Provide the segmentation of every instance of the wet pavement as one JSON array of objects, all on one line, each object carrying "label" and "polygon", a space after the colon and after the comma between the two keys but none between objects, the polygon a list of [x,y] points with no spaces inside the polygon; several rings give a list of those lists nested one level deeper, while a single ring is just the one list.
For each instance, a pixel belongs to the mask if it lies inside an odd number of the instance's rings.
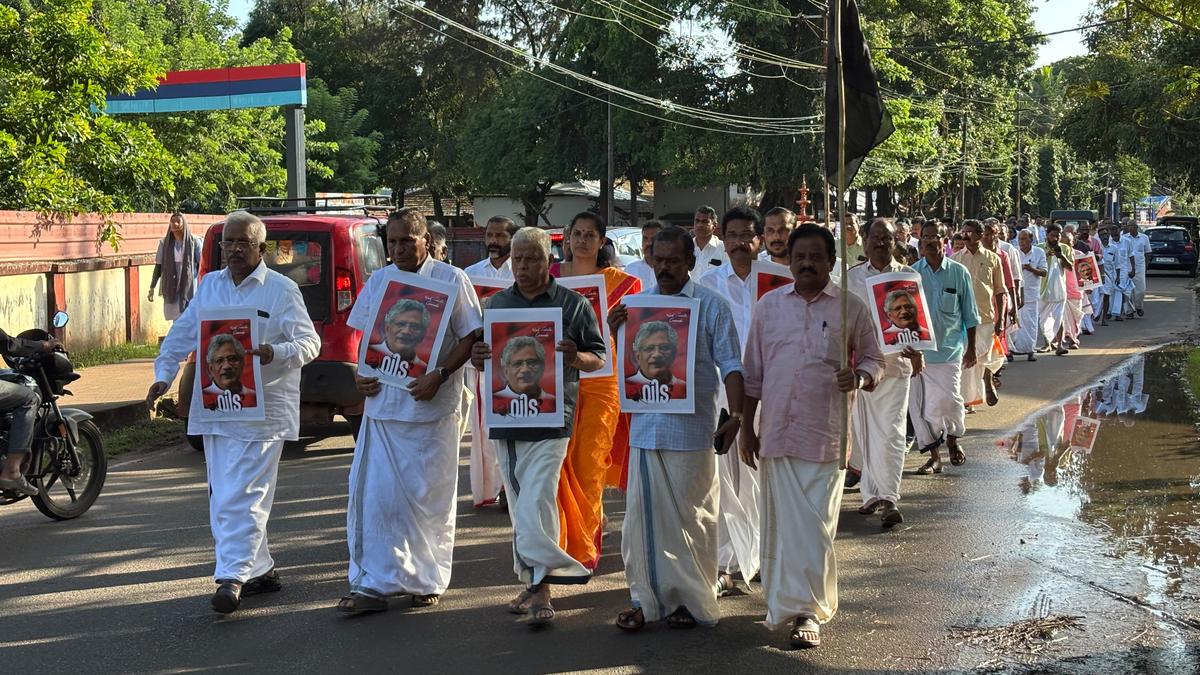
[{"label": "wet pavement", "polygon": [[[1014,464],[1003,479],[1026,514],[1021,542],[1029,550],[1021,555],[1044,568],[1046,577],[1068,579],[1142,611],[1149,624],[1125,624],[1129,629],[1123,637],[1120,623],[1097,627],[1111,632],[1123,644],[1148,637],[1143,663],[1131,652],[1121,657],[1140,664],[1126,672],[1197,672],[1200,668],[1197,640],[1200,635],[1200,600],[1195,583],[1200,575],[1200,359],[1200,347],[1175,345],[1132,357],[1086,387],[1032,415],[1026,422],[994,443]],[[1023,601],[1045,606],[1045,611],[1088,615],[1087,595],[1059,584],[1036,584]],[[1104,654],[1082,655],[1057,664],[1052,672],[1089,671]]]}]

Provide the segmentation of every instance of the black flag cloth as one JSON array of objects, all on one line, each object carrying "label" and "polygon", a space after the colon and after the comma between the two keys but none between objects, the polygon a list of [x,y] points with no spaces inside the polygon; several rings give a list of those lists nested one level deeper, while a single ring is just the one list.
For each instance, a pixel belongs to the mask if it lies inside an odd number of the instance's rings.
[{"label": "black flag cloth", "polygon": [[[842,29],[840,37],[842,48],[846,111],[845,138],[845,184],[848,188],[867,154],[891,135],[894,129],[890,116],[881,96],[876,75],[861,27],[856,0],[832,0],[842,4]],[[825,170],[831,189],[838,185],[839,104],[837,73],[833,41],[828,45],[825,99]]]}]

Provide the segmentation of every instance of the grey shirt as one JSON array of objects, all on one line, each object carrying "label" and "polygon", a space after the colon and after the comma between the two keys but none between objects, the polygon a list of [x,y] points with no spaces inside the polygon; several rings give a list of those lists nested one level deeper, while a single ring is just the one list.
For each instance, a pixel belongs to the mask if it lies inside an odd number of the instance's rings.
[{"label": "grey shirt", "polygon": [[[487,309],[561,308],[563,313],[563,338],[574,342],[581,353],[590,352],[605,360],[607,349],[594,312],[589,302],[581,295],[558,284],[554,278],[550,278],[549,284],[541,294],[530,300],[520,292],[515,284],[491,297]],[[579,373],[577,369],[564,365],[564,390],[561,395],[563,403],[565,425],[560,428],[490,428],[488,437],[495,440],[536,441],[570,437],[572,431],[574,414],[579,385]]]}]

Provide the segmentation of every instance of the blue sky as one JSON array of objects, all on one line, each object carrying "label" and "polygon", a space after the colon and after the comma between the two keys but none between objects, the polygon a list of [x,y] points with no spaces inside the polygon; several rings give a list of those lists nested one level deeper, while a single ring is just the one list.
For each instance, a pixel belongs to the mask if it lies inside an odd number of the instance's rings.
[{"label": "blue sky", "polygon": [[[1039,31],[1048,32],[1073,27],[1083,23],[1082,16],[1090,5],[1089,0],[1041,0],[1036,3],[1035,25]],[[1037,65],[1044,65],[1066,57],[1086,53],[1086,47],[1082,41],[1082,34],[1078,32],[1049,37],[1049,42],[1040,48]],[[229,13],[244,23],[255,0],[229,0]]]}]

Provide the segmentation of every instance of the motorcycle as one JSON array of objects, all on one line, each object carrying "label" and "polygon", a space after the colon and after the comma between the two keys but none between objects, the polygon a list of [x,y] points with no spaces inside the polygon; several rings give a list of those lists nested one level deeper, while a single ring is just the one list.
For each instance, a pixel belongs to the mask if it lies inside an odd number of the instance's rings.
[{"label": "motorcycle", "polygon": [[[80,378],[65,350],[48,354],[29,357],[4,356],[11,370],[0,370],[0,379],[30,387],[40,393],[41,398],[31,450],[22,470],[27,480],[40,491],[31,499],[38,510],[53,520],[66,520],[79,517],[94,504],[104,486],[107,470],[107,459],[100,432],[89,413],[73,408],[60,408],[57,400],[62,396],[71,394],[66,385]],[[0,455],[5,455],[12,412],[0,413]],[[18,337],[42,341],[52,338],[47,331],[31,329],[20,333]],[[0,506],[24,500],[25,495],[11,492],[0,492]],[[70,319],[65,312],[57,312],[51,321],[54,328],[63,328]]]}]

